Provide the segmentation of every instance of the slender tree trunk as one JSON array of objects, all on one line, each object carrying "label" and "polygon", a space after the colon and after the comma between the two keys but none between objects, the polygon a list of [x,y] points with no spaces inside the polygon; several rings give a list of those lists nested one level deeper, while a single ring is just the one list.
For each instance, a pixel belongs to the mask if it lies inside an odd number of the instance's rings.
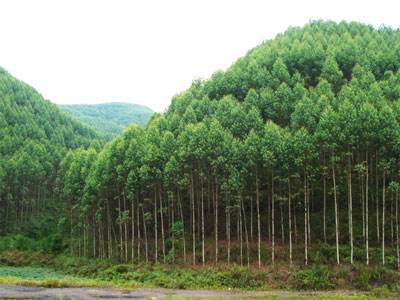
[{"label": "slender tree trunk", "polygon": [[241,195],[241,207],[243,214],[243,219],[245,232],[246,246],[246,253],[247,265],[249,268],[250,264],[250,254],[249,239],[247,227],[246,214],[244,207],[243,198]]},{"label": "slender tree trunk", "polygon": [[155,186],[154,193],[154,233],[155,251],[154,255],[155,261],[155,263],[158,263],[158,229],[157,204],[157,193],[156,188]]},{"label": "slender tree trunk", "polygon": [[[124,229],[125,247],[125,262],[129,261],[128,260],[128,240],[127,223],[129,221],[124,218]],[[125,193],[123,190],[124,211],[124,215],[127,210],[126,201]]]},{"label": "slender tree trunk", "polygon": [[[136,216],[137,220],[137,254],[138,264],[141,260],[141,251],[140,253],[141,247],[141,241],[140,224],[140,208],[139,197],[137,199],[137,206]],[[144,217],[143,220],[144,222]],[[137,194],[139,195],[139,193]]]},{"label": "slender tree trunk", "polygon": [[81,242],[82,244],[81,238],[82,240],[81,234],[79,229],[78,228],[79,233],[77,234],[79,234],[78,245],[78,257],[81,257],[82,256],[81,249]]},{"label": "slender tree trunk", "polygon": [[259,187],[258,174],[256,170],[256,200],[257,218],[257,225],[258,243],[258,264],[258,268],[261,268],[261,231],[260,212],[260,204]]},{"label": "slender tree trunk", "polygon": [[121,201],[121,197],[118,197],[118,211],[119,227],[120,245],[120,261],[123,261],[123,237],[122,220],[122,210]]},{"label": "slender tree trunk", "polygon": [[280,219],[281,223],[280,221],[281,229],[281,239],[283,245],[285,242],[284,226],[283,209],[283,204],[281,200],[280,203],[280,213],[281,221]]},{"label": "slender tree trunk", "polygon": [[380,230],[379,211],[379,188],[378,169],[378,152],[376,151],[375,170],[375,175],[376,193],[376,226],[377,242],[380,243]]},{"label": "slender tree trunk", "polygon": [[351,171],[352,173],[351,153],[349,153],[348,158],[348,186],[348,216],[349,228],[350,248],[350,263],[353,264],[354,262],[353,255],[354,251],[353,240],[353,232],[352,203],[352,176]]},{"label": "slender tree trunk", "polygon": [[386,172],[384,169],[383,174],[382,193],[382,265],[385,265],[385,204],[386,206],[385,200],[385,196]]},{"label": "slender tree trunk", "polygon": [[144,209],[142,205],[142,209],[143,225],[144,232],[145,246],[145,255],[146,263],[148,263],[149,259],[148,250],[148,246],[147,229],[147,224],[144,212]]},{"label": "slender tree trunk", "polygon": [[335,166],[333,160],[332,161],[332,167],[333,187],[334,196],[335,214],[335,225],[336,245],[336,256],[338,266],[340,264],[339,249],[339,231],[338,212],[338,203],[337,196],[336,183]]},{"label": "slender tree trunk", "polygon": [[271,231],[272,243],[271,247],[272,247],[271,255],[272,261],[272,265],[274,265],[275,261],[275,218],[274,199],[274,185],[273,172],[271,175]]},{"label": "slender tree trunk", "polygon": [[[70,255],[73,256],[74,243],[73,232],[73,212],[72,203],[70,203],[71,208],[69,209],[70,215],[70,246]],[[1,197],[0,199],[1,201]]]},{"label": "slender tree trunk", "polygon": [[364,188],[364,176],[362,175],[360,175],[361,188],[360,194],[361,196],[362,214],[362,220],[363,226],[362,230],[363,234],[363,240],[365,243],[365,205]]},{"label": "slender tree trunk", "polygon": [[205,236],[204,217],[204,194],[203,179],[201,179],[201,225],[202,243],[202,264],[204,267],[205,263]]},{"label": "slender tree trunk", "polygon": [[215,183],[215,262],[217,265],[218,261],[218,207],[219,206],[218,199],[218,182],[216,178]]},{"label": "slender tree trunk", "polygon": [[293,215],[294,231],[294,244],[297,244],[298,236],[297,226],[296,209],[296,203],[294,203],[293,208]]},{"label": "slender tree trunk", "polygon": [[305,265],[308,265],[308,229],[307,222],[308,224],[307,209],[307,175],[305,171],[304,174],[304,239],[305,261]]},{"label": "slender tree trunk", "polygon": [[253,238],[253,198],[251,195],[250,200],[250,239],[252,243],[254,239]]},{"label": "slender tree trunk", "polygon": [[166,263],[166,256],[165,241],[164,222],[164,215],[163,211],[164,211],[162,194],[163,190],[162,191],[162,187],[160,184],[159,191],[159,199],[160,209],[159,207],[160,213],[161,228],[162,242],[163,260],[164,263]]},{"label": "slender tree trunk", "polygon": [[291,210],[291,191],[290,176],[288,179],[288,206],[289,230],[289,253],[290,265],[294,264],[293,263],[292,254],[292,229]]},{"label": "slender tree trunk", "polygon": [[96,217],[94,212],[93,217],[93,257],[96,258],[97,249],[96,248]]},{"label": "slender tree trunk", "polygon": [[[196,224],[197,224],[197,231],[196,236],[198,236],[201,241],[201,235],[202,237],[201,230],[201,203],[199,205],[199,202],[201,202],[201,199],[198,198],[202,198],[198,196],[194,198],[197,205],[197,220],[198,220]],[[196,191],[196,188],[195,189]]]},{"label": "slender tree trunk", "polygon": [[172,258],[172,262],[175,263],[175,259],[176,255],[175,250],[175,233],[172,229],[175,223],[175,205],[173,192],[171,190],[171,199],[170,197],[171,205],[171,217],[170,228],[172,244],[172,251],[173,255]]},{"label": "slender tree trunk", "polygon": [[369,194],[368,190],[369,182],[369,165],[368,152],[366,152],[366,172],[365,191],[365,233],[366,253],[366,264],[369,265],[369,219],[368,202],[368,198]]},{"label": "slender tree trunk", "polygon": [[227,192],[226,194],[226,204],[227,202],[226,211],[226,234],[228,246],[227,247],[227,258],[228,266],[230,265],[231,255],[231,229],[230,206],[230,195],[229,197]]},{"label": "slender tree trunk", "polygon": [[192,208],[192,264],[195,265],[196,263],[196,244],[195,231],[196,226],[195,221],[195,204],[194,191],[194,187],[193,170],[191,170],[191,178],[190,189],[191,189],[190,193]]},{"label": "slender tree trunk", "polygon": [[325,245],[327,243],[326,226],[326,176],[324,173],[323,178],[323,235]]},{"label": "slender tree trunk", "polygon": [[308,241],[308,247],[311,247],[311,233],[310,216],[310,194],[311,190],[310,185],[310,180],[307,180],[307,223]]},{"label": "slender tree trunk", "polygon": [[393,213],[393,193],[391,193],[390,202],[390,220],[391,236],[391,245],[393,248],[394,242],[394,230]]},{"label": "slender tree trunk", "polygon": [[[238,206],[239,223],[240,229],[240,265],[243,266],[243,232],[242,215],[241,204],[239,201]],[[241,199],[238,200],[241,201]]]},{"label": "slender tree trunk", "polygon": [[178,189],[177,193],[177,197],[180,213],[181,220],[183,229],[182,231],[183,249],[183,253],[184,263],[186,263],[186,244],[185,231],[183,211],[182,205],[180,197],[180,193]]},{"label": "slender tree trunk", "polygon": [[395,207],[396,213],[395,211],[396,225],[396,245],[397,263],[397,269],[400,270],[400,254],[399,235],[399,210],[398,206],[399,198],[399,193],[397,188],[396,190]]},{"label": "slender tree trunk", "polygon": [[[269,243],[272,243],[272,230],[271,232],[272,224],[272,198],[270,195],[272,189],[269,189],[266,194],[267,198],[267,219],[268,239]],[[269,187],[269,184],[267,184],[267,187]],[[270,217],[271,215],[271,219]]]},{"label": "slender tree trunk", "polygon": [[135,217],[134,204],[134,200],[132,197],[131,206],[131,258],[133,263],[135,255],[134,253],[135,245]]},{"label": "slender tree trunk", "polygon": [[106,203],[107,211],[107,239],[108,253],[108,257],[110,260],[113,256],[112,249],[112,238],[111,223],[111,219],[109,203],[108,198]]},{"label": "slender tree trunk", "polygon": [[[104,227],[104,222],[102,217],[101,223],[98,229],[99,231],[99,250],[100,250],[99,257],[102,259],[106,258],[105,257],[104,240],[104,231],[103,233]],[[105,211],[102,211],[102,215],[104,212]]]}]

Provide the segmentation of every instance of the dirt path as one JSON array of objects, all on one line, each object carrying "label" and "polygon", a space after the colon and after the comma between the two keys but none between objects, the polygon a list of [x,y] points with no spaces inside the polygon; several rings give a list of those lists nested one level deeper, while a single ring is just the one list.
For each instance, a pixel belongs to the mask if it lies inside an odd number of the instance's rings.
[{"label": "dirt path", "polygon": [[[268,295],[273,299],[296,299],[296,296],[310,296],[336,294],[335,292],[328,292],[320,293],[281,291],[270,291],[266,292],[258,291],[222,291],[200,290],[180,290],[158,289],[137,289],[133,291],[127,292],[103,288],[51,288],[4,285],[0,285],[0,299],[49,300],[104,300],[127,299],[161,299],[167,296],[181,296],[189,299],[195,297],[210,297],[232,299],[245,299],[258,298],[269,299]],[[342,292],[341,295],[350,295],[355,293],[349,292]]]},{"label": "dirt path", "polygon": [[47,300],[51,299],[76,300],[86,300],[99,299],[104,300],[113,299],[161,299],[168,295],[184,296],[189,298],[196,297],[224,297],[229,298],[244,295],[262,293],[260,292],[242,292],[189,290],[148,289],[138,289],[128,292],[102,288],[54,288],[32,287],[22,286],[0,285],[0,299],[24,299]]},{"label": "dirt path", "polygon": [[174,295],[188,297],[225,297],[229,298],[256,292],[235,292],[191,290],[179,290],[157,289],[138,289],[128,292],[118,291],[110,289],[96,288],[53,288],[33,287],[4,285],[0,286],[0,299],[7,297],[13,299],[28,299],[43,300],[52,299],[85,300],[100,299],[104,300],[113,299],[160,299],[168,295]]}]

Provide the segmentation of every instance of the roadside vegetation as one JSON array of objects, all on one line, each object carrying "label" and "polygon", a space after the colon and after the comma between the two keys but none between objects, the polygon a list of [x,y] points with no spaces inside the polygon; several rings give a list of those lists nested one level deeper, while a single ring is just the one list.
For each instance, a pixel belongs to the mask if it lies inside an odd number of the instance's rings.
[{"label": "roadside vegetation", "polygon": [[211,289],[234,290],[256,290],[327,291],[332,290],[363,291],[371,295],[379,293],[390,296],[399,294],[400,288],[400,278],[398,272],[378,265],[367,267],[361,264],[342,266],[314,264],[308,267],[296,267],[289,268],[284,264],[278,264],[260,269],[255,266],[248,268],[237,265],[199,266],[195,267],[179,265],[151,264],[119,264],[115,261],[73,257],[62,255],[51,255],[39,252],[14,251],[0,253],[0,284],[8,284],[29,285],[51,287],[110,287],[122,289],[130,289],[140,287],[158,287],[176,289]]}]

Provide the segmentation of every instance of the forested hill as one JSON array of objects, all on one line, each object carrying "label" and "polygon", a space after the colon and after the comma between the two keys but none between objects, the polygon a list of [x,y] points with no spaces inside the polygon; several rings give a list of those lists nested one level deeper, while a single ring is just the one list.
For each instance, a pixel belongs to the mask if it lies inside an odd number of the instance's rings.
[{"label": "forested hill", "polygon": [[[59,179],[66,183],[60,197],[70,207],[85,206],[86,216],[73,215],[71,247],[76,254],[100,257],[114,257],[122,260],[189,261],[193,264],[224,261],[245,264],[269,264],[276,259],[276,246],[289,263],[308,263],[324,241],[327,255],[324,259],[335,263],[361,261],[386,262],[382,246],[395,245],[394,228],[399,187],[400,55],[400,32],[389,28],[375,28],[358,23],[318,22],[312,22],[301,28],[292,28],[255,48],[225,71],[218,71],[208,80],[194,82],[190,88],[175,97],[166,114],[155,116],[145,128],[131,127],[101,151],[93,161],[91,154],[80,152],[65,160],[65,173]],[[88,164],[92,165],[86,178],[76,178],[69,175],[79,173]]]},{"label": "forested hill", "polygon": [[79,147],[88,147],[95,136],[94,132],[61,112],[57,106],[45,100],[38,92],[28,85],[16,79],[0,67],[0,233],[15,229],[33,213],[37,214],[43,206],[46,200],[54,196],[52,189],[57,175],[58,166],[68,149],[75,149]]},{"label": "forested hill", "polygon": [[65,219],[69,220],[62,229],[70,251],[76,255],[141,262],[226,263],[269,265],[278,259],[287,264],[307,264],[314,261],[338,264],[360,262],[367,264],[388,264],[392,268],[400,266],[397,226],[398,222],[400,136],[400,31],[389,28],[376,28],[358,23],[340,23],[315,21],[301,28],[292,28],[248,52],[227,70],[216,72],[210,79],[195,81],[192,86],[175,97],[165,115],[155,115],[145,127],[131,126],[100,151],[79,149],[65,156],[57,180],[57,199]]},{"label": "forested hill", "polygon": [[108,139],[116,136],[122,133],[123,129],[127,127],[130,124],[135,123],[144,126],[149,120],[153,112],[150,108],[137,104],[113,102],[112,103],[108,103],[88,105],[84,104],[72,105],[61,105],[60,108],[69,113],[98,132],[99,134]]}]

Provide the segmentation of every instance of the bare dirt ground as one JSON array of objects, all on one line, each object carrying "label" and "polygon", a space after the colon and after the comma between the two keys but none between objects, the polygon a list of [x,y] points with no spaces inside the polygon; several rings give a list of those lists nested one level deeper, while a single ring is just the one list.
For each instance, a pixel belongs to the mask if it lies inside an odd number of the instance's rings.
[{"label": "bare dirt ground", "polygon": [[0,299],[25,299],[46,300],[50,299],[77,300],[86,300],[99,299],[103,300],[126,299],[161,299],[169,295],[172,296],[181,296],[190,298],[195,297],[223,297],[230,298],[251,293],[255,294],[260,292],[241,292],[194,290],[179,290],[157,289],[136,289],[133,291],[120,291],[102,288],[53,288],[0,285]]},{"label": "bare dirt ground", "polygon": [[158,289],[137,289],[133,291],[120,291],[102,288],[55,288],[33,287],[22,286],[0,285],[0,299],[18,299],[50,300],[54,299],[71,300],[103,300],[126,299],[161,299],[167,296],[180,296],[188,298],[208,297],[223,298],[230,299],[228,298],[242,299],[240,298],[251,299],[253,295],[257,298],[264,295],[278,296],[283,299],[287,296],[293,297],[296,294],[304,296],[314,294],[312,293],[278,291],[271,292],[247,291],[220,291],[198,290],[180,290]]}]

